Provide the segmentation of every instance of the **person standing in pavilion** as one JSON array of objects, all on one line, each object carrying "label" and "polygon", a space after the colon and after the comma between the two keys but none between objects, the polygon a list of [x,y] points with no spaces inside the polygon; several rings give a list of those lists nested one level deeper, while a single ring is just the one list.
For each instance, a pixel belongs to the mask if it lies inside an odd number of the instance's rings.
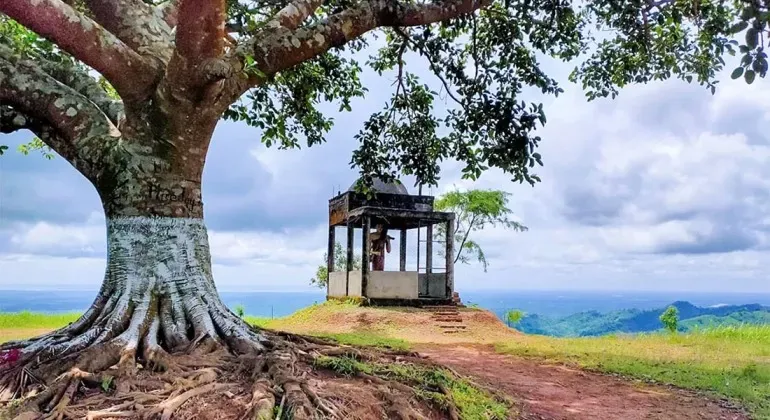
[{"label": "person standing in pavilion", "polygon": [[384,271],[385,257],[385,253],[391,253],[391,242],[394,238],[389,236],[387,227],[381,224],[378,224],[374,233],[370,235],[371,244],[372,266],[372,271]]}]

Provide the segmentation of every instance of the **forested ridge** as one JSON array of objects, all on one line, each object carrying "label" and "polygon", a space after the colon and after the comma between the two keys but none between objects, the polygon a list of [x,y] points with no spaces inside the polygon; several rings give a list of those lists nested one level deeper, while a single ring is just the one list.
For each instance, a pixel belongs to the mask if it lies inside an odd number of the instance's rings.
[{"label": "forested ridge", "polygon": [[[615,333],[636,333],[658,331],[663,327],[659,318],[665,307],[647,310],[627,309],[603,313],[596,311],[586,311],[563,317],[552,317],[528,314],[516,325],[517,329],[527,333],[566,337],[573,336],[594,336]],[[770,324],[770,308],[758,304],[730,305],[711,307],[699,307],[685,301],[677,301],[670,305],[677,308],[680,320],[679,331],[689,331],[693,329],[714,326],[745,324]]]}]

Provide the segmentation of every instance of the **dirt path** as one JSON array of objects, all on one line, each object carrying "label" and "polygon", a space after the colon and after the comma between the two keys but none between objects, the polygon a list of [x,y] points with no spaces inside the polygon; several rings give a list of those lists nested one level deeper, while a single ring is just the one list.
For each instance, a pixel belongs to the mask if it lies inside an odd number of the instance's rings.
[{"label": "dirt path", "polygon": [[744,413],[690,392],[657,386],[651,386],[610,376],[586,372],[561,366],[541,364],[535,361],[497,354],[490,346],[421,345],[416,350],[434,360],[451,367],[462,374],[471,376],[514,398],[521,409],[521,418],[529,420],[560,420],[564,419],[617,420],[657,419],[664,420],[694,419],[725,420],[741,420],[750,419]]}]

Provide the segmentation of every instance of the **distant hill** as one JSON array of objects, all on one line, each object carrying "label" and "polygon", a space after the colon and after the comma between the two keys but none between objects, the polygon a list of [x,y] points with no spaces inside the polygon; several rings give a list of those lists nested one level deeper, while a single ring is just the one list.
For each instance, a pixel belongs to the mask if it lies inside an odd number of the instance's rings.
[{"label": "distant hill", "polygon": [[[563,337],[586,336],[595,336],[616,333],[636,333],[656,331],[663,328],[658,316],[666,309],[664,308],[649,310],[631,309],[602,313],[595,311],[587,311],[560,318],[547,317],[534,314],[524,316],[515,328],[526,333]],[[698,307],[686,301],[678,301],[671,304],[678,309],[680,322],[679,329],[683,331],[710,326],[745,324],[770,324],[770,308],[757,304],[735,305],[723,305],[712,307]]]}]

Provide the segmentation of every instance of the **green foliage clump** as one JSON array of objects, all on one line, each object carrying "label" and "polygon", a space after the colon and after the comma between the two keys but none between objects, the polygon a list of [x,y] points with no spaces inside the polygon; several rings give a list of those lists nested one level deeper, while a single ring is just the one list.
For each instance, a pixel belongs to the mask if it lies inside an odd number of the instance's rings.
[{"label": "green foliage clump", "polygon": [[243,319],[245,315],[245,307],[243,304],[239,304],[234,307],[234,310],[237,316]]},{"label": "green foliage clump", "polygon": [[660,316],[659,318],[661,322],[668,331],[672,333],[676,332],[678,327],[679,317],[678,309],[674,306],[669,306]]},{"label": "green foliage clump", "polygon": [[[467,191],[451,191],[439,197],[434,204],[434,208],[438,211],[444,211],[456,213],[455,230],[452,235],[456,251],[453,262],[469,263],[472,257],[481,263],[486,273],[488,265],[485,255],[480,245],[470,237],[471,233],[489,227],[500,227],[520,231],[527,231],[527,227],[510,219],[512,212],[508,207],[509,193],[497,190],[480,190],[476,189]],[[438,224],[434,234],[436,241],[444,241],[446,237],[446,228],[445,224]],[[439,254],[443,256],[445,252],[439,248]]]},{"label": "green foliage clump", "polygon": [[[462,419],[467,420],[491,420],[507,418],[509,408],[507,403],[499,401],[487,392],[462,379],[456,377],[446,370],[405,364],[390,364],[362,362],[349,357],[328,357],[324,356],[316,360],[316,366],[332,370],[340,374],[351,376],[362,374],[375,376],[388,380],[394,380],[415,386],[415,392],[421,397],[433,403],[438,407],[445,408],[449,397],[454,402]],[[442,390],[448,390],[447,395]]]},{"label": "green foliage clump", "polygon": [[[310,280],[310,284],[322,288],[326,287],[328,282],[328,253],[324,253],[323,264],[318,266],[315,276]],[[334,267],[334,271],[347,271],[347,252],[339,242],[335,242],[334,251],[335,258]],[[352,262],[352,270],[361,270],[361,258],[359,254],[354,254]]]},{"label": "green foliage clump", "polygon": [[510,326],[518,324],[523,318],[525,314],[520,310],[511,310],[506,312],[506,320]]}]

